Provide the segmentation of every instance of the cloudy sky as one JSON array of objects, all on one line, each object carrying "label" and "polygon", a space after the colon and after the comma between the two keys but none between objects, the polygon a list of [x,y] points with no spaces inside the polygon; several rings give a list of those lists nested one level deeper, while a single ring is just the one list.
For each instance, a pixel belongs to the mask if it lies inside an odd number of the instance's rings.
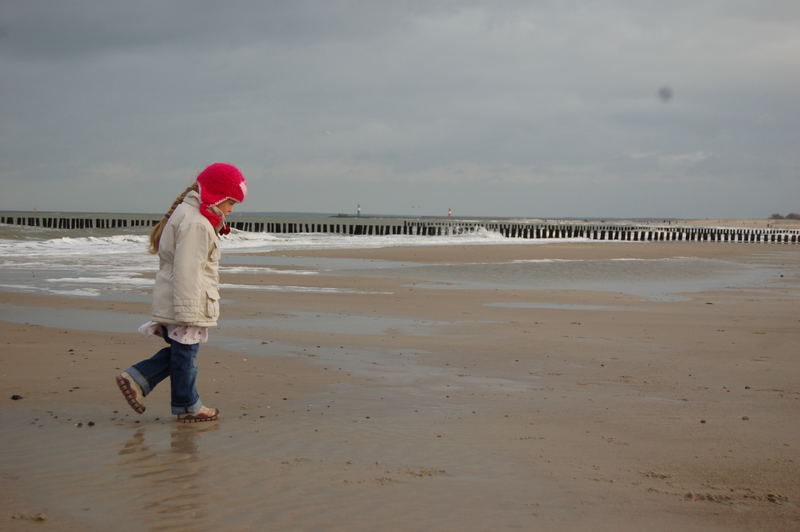
[{"label": "cloudy sky", "polygon": [[450,207],[456,215],[558,217],[757,217],[800,211],[800,3],[796,0],[618,0],[596,1],[558,0],[225,0],[0,0],[0,210],[161,211],[211,161],[236,163],[249,179],[251,193],[242,211],[354,212],[359,203],[364,213],[445,215]]}]

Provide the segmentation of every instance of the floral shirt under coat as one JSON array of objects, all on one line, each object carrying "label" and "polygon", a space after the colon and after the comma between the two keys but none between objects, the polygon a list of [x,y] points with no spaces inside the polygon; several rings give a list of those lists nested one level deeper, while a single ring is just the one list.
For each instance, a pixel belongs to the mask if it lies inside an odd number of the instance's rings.
[{"label": "floral shirt under coat", "polygon": [[208,339],[208,328],[206,327],[168,324],[164,325],[153,321],[149,321],[138,328],[138,331],[146,336],[156,336],[163,337],[163,328],[166,327],[168,337],[182,344],[189,345],[200,343],[206,343]]}]

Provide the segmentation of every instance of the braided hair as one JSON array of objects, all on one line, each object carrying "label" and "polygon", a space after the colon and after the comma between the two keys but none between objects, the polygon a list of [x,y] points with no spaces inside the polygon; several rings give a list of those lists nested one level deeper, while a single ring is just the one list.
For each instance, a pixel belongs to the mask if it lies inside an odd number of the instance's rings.
[{"label": "braided hair", "polygon": [[199,191],[198,184],[195,182],[184,190],[175,200],[168,211],[151,231],[150,236],[150,243],[149,254],[158,254],[160,238],[164,227],[168,221],[171,214],[173,213],[177,206],[181,204],[188,193],[192,191]]}]

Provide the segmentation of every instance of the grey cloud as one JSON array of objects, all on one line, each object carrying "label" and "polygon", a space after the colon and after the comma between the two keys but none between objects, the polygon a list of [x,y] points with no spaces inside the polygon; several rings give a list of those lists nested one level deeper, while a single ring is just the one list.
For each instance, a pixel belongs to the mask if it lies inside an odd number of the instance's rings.
[{"label": "grey cloud", "polygon": [[62,2],[34,2],[22,0],[5,1],[0,12],[4,38],[2,48],[5,52],[25,57],[56,59],[68,56],[141,49],[160,49],[164,47],[190,47],[202,50],[233,49],[254,43],[267,42],[302,45],[309,42],[344,41],[360,40],[394,29],[400,29],[409,17],[439,8],[436,3],[416,2],[374,2],[366,0],[353,0],[329,2],[310,0],[277,1],[235,0],[220,2],[209,0],[179,0],[175,1],[141,0],[135,2],[83,0],[70,0]]},{"label": "grey cloud", "polygon": [[[358,196],[374,210],[401,212],[427,204],[436,209],[456,197],[458,213],[525,215],[552,208],[548,215],[645,215],[652,194],[675,199],[659,215],[708,215],[701,208],[727,209],[724,201],[690,202],[670,192],[675,183],[710,192],[721,183],[736,183],[752,204],[747,215],[796,210],[788,198],[793,178],[800,181],[797,94],[800,87],[800,42],[794,29],[800,17],[796,2],[707,1],[702,3],[639,1],[593,2],[296,1],[288,2],[102,2],[85,0],[53,3],[10,1],[0,3],[0,67],[5,74],[0,80],[0,179],[48,183],[52,186],[88,186],[88,176],[110,176],[101,193],[114,209],[160,209],[161,199],[129,194],[124,202],[111,193],[164,179],[178,187],[204,163],[219,159],[234,161],[254,173],[253,210],[341,210]],[[575,199],[573,190],[597,190],[596,202]],[[768,179],[776,189],[754,200],[752,192]],[[658,98],[657,90],[667,84],[675,91],[667,103]],[[28,199],[4,193],[0,209]]]}]

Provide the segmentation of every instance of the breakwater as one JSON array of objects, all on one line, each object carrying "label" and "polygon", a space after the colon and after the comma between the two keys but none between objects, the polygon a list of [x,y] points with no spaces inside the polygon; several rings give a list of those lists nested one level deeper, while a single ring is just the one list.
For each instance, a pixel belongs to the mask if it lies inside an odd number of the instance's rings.
[{"label": "breakwater", "polygon": [[[311,216],[270,216],[250,214],[236,214],[229,218],[230,226],[243,231],[277,233],[320,233],[354,235],[405,235],[440,236],[482,231],[494,231],[508,238],[546,239],[583,238],[594,240],[635,241],[685,241],[800,244],[800,230],[780,228],[710,227],[683,225],[678,221],[658,224],[652,223],[597,222],[485,219],[387,217]],[[160,215],[149,214],[25,212],[2,211],[0,215],[0,223],[54,229],[82,230],[137,229],[144,231],[159,222]]]}]

